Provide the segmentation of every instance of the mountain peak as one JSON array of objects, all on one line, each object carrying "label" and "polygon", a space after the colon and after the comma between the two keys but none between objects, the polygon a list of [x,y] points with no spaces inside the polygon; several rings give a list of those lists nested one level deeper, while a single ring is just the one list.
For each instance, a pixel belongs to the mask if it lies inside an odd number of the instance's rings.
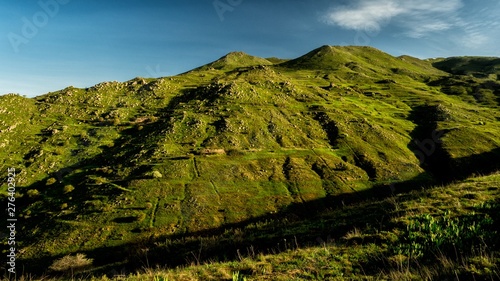
[{"label": "mountain peak", "polygon": [[331,68],[337,63],[334,63],[343,57],[338,54],[341,47],[336,47],[328,45],[324,45],[315,49],[302,56],[287,62],[281,65],[286,67],[297,68],[295,67],[306,68],[310,68],[319,69],[317,68],[327,69]]},{"label": "mountain peak", "polygon": [[223,56],[217,60],[193,70],[201,70],[201,71],[213,69],[224,70],[231,70],[240,67],[244,67],[260,65],[269,65],[273,64],[273,63],[263,58],[250,55],[244,52],[241,51],[231,52]]},{"label": "mountain peak", "polygon": [[222,57],[227,57],[231,58],[232,57],[237,58],[246,57],[250,57],[252,56],[244,52],[240,51],[234,51],[229,53]]},{"label": "mountain peak", "polygon": [[313,50],[314,51],[322,52],[326,52],[333,51],[334,49],[334,47],[330,45],[324,45],[318,48]]},{"label": "mountain peak", "polygon": [[394,57],[375,48],[364,46],[334,46],[324,45],[300,57],[282,64],[283,66],[293,68],[320,69],[327,69],[334,70],[339,68],[350,62],[359,60],[381,58],[388,60],[394,59]]}]

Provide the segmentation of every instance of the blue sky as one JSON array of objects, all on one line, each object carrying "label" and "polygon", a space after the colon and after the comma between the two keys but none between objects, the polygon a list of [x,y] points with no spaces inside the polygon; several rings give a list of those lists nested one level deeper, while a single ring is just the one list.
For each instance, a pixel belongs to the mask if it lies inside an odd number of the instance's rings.
[{"label": "blue sky", "polygon": [[47,0],[33,1],[5,0],[0,5],[0,94],[17,93],[31,97],[71,86],[88,87],[103,81],[124,81],[137,77],[155,77],[175,75],[212,61],[232,51],[243,51],[256,56],[269,57],[294,58],[322,45],[370,45],[396,56],[406,54],[422,58],[464,55],[500,56],[500,2],[491,0],[305,0],[182,0],[143,1]]}]

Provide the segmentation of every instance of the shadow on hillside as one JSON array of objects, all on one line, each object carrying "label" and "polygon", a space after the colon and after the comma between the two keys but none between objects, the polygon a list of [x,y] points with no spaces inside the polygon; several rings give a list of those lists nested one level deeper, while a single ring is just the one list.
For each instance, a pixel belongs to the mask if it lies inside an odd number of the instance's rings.
[{"label": "shadow on hillside", "polygon": [[[239,223],[227,224],[221,227],[194,232],[170,235],[143,240],[112,247],[103,247],[88,251],[79,251],[94,259],[94,265],[103,268],[98,273],[111,274],[116,270],[121,271],[121,267],[130,272],[148,267],[173,267],[192,264],[200,264],[216,260],[223,261],[236,260],[242,256],[254,256],[260,253],[276,253],[299,247],[318,246],[327,241],[338,240],[354,228],[363,229],[367,227],[378,227],[382,223],[389,223],[389,214],[394,209],[387,201],[372,200],[385,198],[398,191],[406,191],[408,184],[415,188],[421,188],[420,179],[410,181],[390,186],[378,186],[371,189],[355,193],[338,195],[302,203],[294,203],[275,214],[270,214],[245,220]],[[37,273],[41,274],[49,266],[54,257],[46,255],[35,259],[27,259],[22,261],[26,272]],[[354,207],[360,203],[362,207]]]},{"label": "shadow on hillside", "polygon": [[488,174],[500,169],[500,148],[484,153],[461,158],[452,158],[442,145],[442,139],[446,134],[447,130],[437,130],[437,122],[447,120],[446,111],[442,109],[439,105],[426,105],[413,108],[409,119],[417,125],[414,130],[410,133],[412,140],[408,145],[408,147],[420,161],[421,167],[427,172],[432,175],[434,179],[440,183],[446,184],[456,180],[461,180],[469,177],[475,174]]},{"label": "shadow on hillside", "polygon": [[[405,193],[434,184],[424,174],[413,179],[390,185],[375,186],[370,189],[353,193],[337,195],[302,203],[293,203],[279,212],[249,219],[242,222],[229,224],[216,228],[201,231],[157,237],[113,247],[101,247],[84,253],[94,260],[94,265],[101,269],[94,273],[112,275],[117,272],[133,272],[144,268],[165,267],[171,268],[179,266],[217,261],[230,261],[237,260],[244,256],[254,257],[259,254],[276,253],[299,247],[319,246],[328,241],[339,241],[350,231],[356,228],[362,232],[367,229],[391,228],[390,216],[395,207],[385,199],[397,193]],[[31,260],[22,260],[27,272],[41,273],[49,265],[46,256]],[[462,159],[457,162],[465,164],[459,170],[471,171],[466,164],[489,159],[500,152],[500,148],[495,151]],[[465,178],[467,174],[458,174],[454,179]],[[499,165],[493,165],[489,170],[494,171]]]}]

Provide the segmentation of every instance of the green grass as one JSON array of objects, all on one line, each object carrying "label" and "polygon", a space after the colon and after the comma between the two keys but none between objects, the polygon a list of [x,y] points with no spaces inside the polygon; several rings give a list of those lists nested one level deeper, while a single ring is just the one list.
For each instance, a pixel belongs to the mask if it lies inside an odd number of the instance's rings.
[{"label": "green grass", "polygon": [[[187,258],[191,263],[173,268],[167,267],[151,268],[146,265],[139,271],[122,277],[116,271],[108,278],[95,276],[92,280],[147,280],[157,278],[165,280],[233,280],[237,277],[249,280],[302,280],[306,279],[333,280],[430,280],[454,278],[460,280],[496,280],[499,276],[500,253],[498,247],[498,215],[500,188],[500,173],[487,176],[472,177],[460,182],[443,186],[435,186],[378,199],[354,202],[341,207],[327,209],[320,213],[304,217],[288,217],[284,220],[276,221],[270,220],[248,224],[240,228],[229,229],[215,239],[209,236],[186,237],[184,241],[168,240],[156,244],[161,249],[174,248],[180,243],[188,243],[194,239],[196,247]],[[219,258],[204,259],[205,252],[218,241],[231,244],[238,240],[249,241],[244,248],[234,249],[234,258],[224,261]],[[257,242],[261,234],[275,243],[268,249],[263,249]],[[76,280],[91,280],[92,271],[73,276]]]}]

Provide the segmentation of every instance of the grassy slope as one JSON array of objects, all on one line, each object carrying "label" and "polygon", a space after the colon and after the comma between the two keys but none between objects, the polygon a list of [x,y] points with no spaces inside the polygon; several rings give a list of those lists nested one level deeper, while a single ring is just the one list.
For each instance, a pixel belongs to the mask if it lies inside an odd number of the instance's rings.
[{"label": "grassy slope", "polygon": [[[495,174],[490,176],[472,177],[462,182],[443,186],[438,186],[405,194],[390,196],[385,199],[363,202],[328,211],[301,223],[300,227],[303,232],[317,234],[315,241],[308,245],[299,244],[296,240],[288,241],[284,239],[275,248],[276,254],[256,254],[251,246],[242,253],[235,262],[215,262],[204,265],[193,265],[176,269],[152,271],[148,269],[143,273],[129,276],[126,280],[142,280],[155,277],[167,280],[230,280],[238,273],[249,280],[416,280],[441,280],[458,278],[460,280],[495,280],[500,278],[500,253],[497,248],[493,251],[487,248],[499,242],[497,237],[488,236],[488,232],[483,229],[477,233],[471,245],[455,247],[460,251],[459,257],[445,250],[445,243],[440,245],[441,253],[428,252],[424,259],[412,260],[398,253],[407,239],[407,228],[415,225],[417,218],[431,218],[437,220],[445,220],[452,223],[462,221],[474,215],[480,221],[489,221],[483,225],[493,233],[498,232],[498,221],[500,181],[500,174]],[[440,228],[431,234],[438,238],[446,236],[446,231]],[[457,235],[466,237],[472,230],[461,229]],[[319,226],[329,229],[326,233],[315,233]],[[423,230],[415,234],[426,237],[430,234]],[[347,229],[339,220],[347,222],[355,221],[360,223],[348,223]],[[293,228],[296,224],[290,223],[288,227]],[[473,224],[469,221],[467,226],[472,228]],[[361,220],[360,215],[369,216]]]},{"label": "grassy slope", "polygon": [[[205,252],[209,250],[213,238],[209,236],[185,237],[183,241],[168,240],[158,246],[163,251],[180,243],[195,240],[198,247],[187,259],[186,265],[174,268],[154,268],[143,255],[141,268],[137,273],[127,274],[119,269],[108,272],[108,277],[91,277],[92,271],[73,275],[74,280],[225,280],[456,280],[497,280],[500,276],[500,253],[498,249],[500,178],[500,173],[487,176],[476,176],[448,185],[430,187],[405,193],[396,193],[382,198],[367,200],[357,200],[340,207],[332,207],[317,213],[306,215],[295,214],[282,219],[250,224],[226,232],[221,240],[229,245],[248,240],[246,244],[234,252],[234,257],[206,259]],[[278,237],[265,251],[259,243],[259,236]],[[413,242],[412,247],[407,248],[408,242]],[[405,254],[410,249],[413,255]]]},{"label": "grassy slope", "polygon": [[[88,89],[69,88],[32,99],[11,95],[2,97],[1,121],[4,167],[16,167],[24,229],[20,237],[23,248],[22,260],[44,269],[56,258],[70,253],[85,252],[103,269],[124,262],[123,257],[136,255],[132,250],[178,237],[192,236],[201,231],[213,232],[219,241],[225,228],[237,229],[239,224],[265,220],[269,214],[286,215],[291,207],[332,198],[335,207],[343,200],[334,199],[345,193],[367,191],[385,184],[430,179],[449,180],[458,170],[463,177],[475,172],[490,172],[498,166],[484,164],[498,158],[500,142],[498,103],[492,98],[480,101],[467,91],[459,95],[442,92],[452,78],[423,61],[408,57],[394,58],[373,48],[324,46],[300,58],[271,67],[269,61],[239,53],[232,53],[211,64],[179,76],[159,79],[135,79],[124,83],[107,82]],[[431,144],[437,152],[428,155],[413,142],[431,139],[434,128],[446,132],[441,141]],[[490,85],[490,96],[498,97],[497,84],[491,80],[475,78],[468,85]],[[180,263],[195,245],[174,242],[185,247],[171,263]],[[76,190],[65,192],[64,186],[73,185]],[[38,197],[28,190],[39,190]]]}]

